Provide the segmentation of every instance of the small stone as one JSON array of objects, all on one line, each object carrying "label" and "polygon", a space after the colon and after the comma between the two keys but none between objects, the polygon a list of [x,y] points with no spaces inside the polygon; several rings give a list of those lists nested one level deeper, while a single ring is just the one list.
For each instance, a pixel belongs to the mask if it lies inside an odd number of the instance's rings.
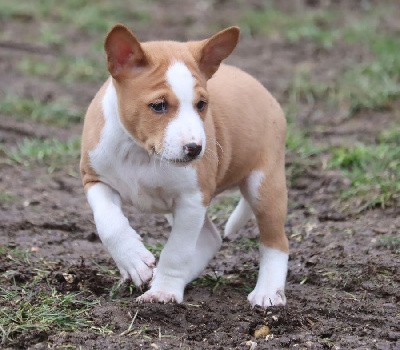
[{"label": "small stone", "polygon": [[257,338],[265,337],[269,335],[270,333],[270,328],[266,325],[264,325],[254,331],[254,337]]}]

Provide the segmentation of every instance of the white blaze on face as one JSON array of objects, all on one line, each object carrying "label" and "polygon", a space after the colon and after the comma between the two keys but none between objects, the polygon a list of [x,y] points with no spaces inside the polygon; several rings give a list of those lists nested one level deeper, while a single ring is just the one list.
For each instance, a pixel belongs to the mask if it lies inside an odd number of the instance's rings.
[{"label": "white blaze on face", "polygon": [[164,152],[163,157],[172,160],[182,159],[184,156],[183,146],[190,143],[195,143],[202,146],[201,156],[204,152],[206,139],[203,122],[196,111],[193,106],[194,102],[194,94],[195,80],[190,71],[184,63],[177,61],[172,64],[168,69],[166,73],[166,79],[173,92],[178,99],[179,105],[176,115],[167,126],[164,142]]}]

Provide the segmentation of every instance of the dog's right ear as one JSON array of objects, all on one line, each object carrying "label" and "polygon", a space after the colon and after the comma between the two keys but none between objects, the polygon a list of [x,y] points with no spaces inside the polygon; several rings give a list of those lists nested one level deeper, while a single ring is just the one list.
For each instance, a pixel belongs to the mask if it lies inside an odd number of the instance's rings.
[{"label": "dog's right ear", "polygon": [[107,55],[108,65],[108,69],[111,75],[116,79],[123,78],[143,69],[148,63],[146,56],[139,42],[132,32],[128,28],[121,24],[117,24],[109,32],[105,40],[104,47]]}]

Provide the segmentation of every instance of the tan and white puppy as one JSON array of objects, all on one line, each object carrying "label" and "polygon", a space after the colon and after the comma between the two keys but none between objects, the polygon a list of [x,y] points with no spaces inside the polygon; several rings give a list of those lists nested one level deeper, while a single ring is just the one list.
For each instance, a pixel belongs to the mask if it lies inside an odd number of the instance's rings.
[{"label": "tan and white puppy", "polygon": [[[129,29],[122,25],[115,25],[104,40],[110,77],[95,96],[87,111],[84,124],[82,143],[81,172],[84,188],[91,207],[99,236],[118,266],[123,279],[131,279],[138,287],[152,280],[150,289],[138,298],[138,302],[182,302],[185,285],[198,276],[221,247],[221,237],[205,212],[212,198],[223,190],[238,186],[243,196],[226,225],[225,236],[236,231],[255,215],[261,235],[259,276],[255,288],[248,297],[251,304],[264,307],[286,304],[284,291],[288,258],[288,243],[284,230],[287,205],[287,194],[284,165],[286,122],[279,104],[259,82],[239,69],[221,63],[234,49],[238,41],[239,31],[237,27],[228,28],[203,41],[181,42],[165,41],[140,43]],[[155,274],[155,258],[145,247],[140,236],[129,224],[121,209],[121,201],[128,201],[141,211],[171,214],[172,232],[162,252]]]}]

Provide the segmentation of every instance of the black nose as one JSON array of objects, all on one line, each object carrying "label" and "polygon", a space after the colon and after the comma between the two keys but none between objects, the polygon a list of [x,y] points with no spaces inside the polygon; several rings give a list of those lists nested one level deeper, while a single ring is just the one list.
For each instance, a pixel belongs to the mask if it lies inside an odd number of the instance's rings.
[{"label": "black nose", "polygon": [[189,157],[194,159],[195,158],[200,154],[202,150],[202,146],[195,143],[190,143],[183,146],[184,153]]}]

